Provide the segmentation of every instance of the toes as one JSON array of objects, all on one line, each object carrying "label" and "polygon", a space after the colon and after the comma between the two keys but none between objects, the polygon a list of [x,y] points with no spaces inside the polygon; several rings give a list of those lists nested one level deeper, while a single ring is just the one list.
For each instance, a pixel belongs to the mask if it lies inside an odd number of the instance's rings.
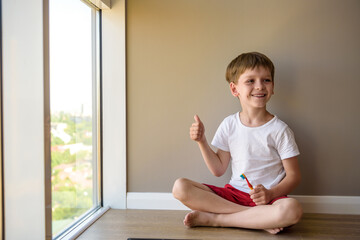
[{"label": "toes", "polygon": [[192,212],[188,213],[185,217],[184,222],[183,220],[184,225],[188,227],[192,227],[193,224],[192,224],[194,212]]},{"label": "toes", "polygon": [[271,234],[276,234],[283,230],[283,228],[276,228],[272,229],[264,229]]}]

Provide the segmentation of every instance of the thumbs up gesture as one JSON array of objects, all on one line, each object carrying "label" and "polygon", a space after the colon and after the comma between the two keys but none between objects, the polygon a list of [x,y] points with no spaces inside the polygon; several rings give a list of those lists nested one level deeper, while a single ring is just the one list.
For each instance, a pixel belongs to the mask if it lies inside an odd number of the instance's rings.
[{"label": "thumbs up gesture", "polygon": [[195,115],[194,118],[195,122],[191,125],[190,130],[190,138],[195,141],[198,142],[203,142],[205,139],[205,134],[204,136],[205,130],[204,126],[200,119],[198,115]]}]

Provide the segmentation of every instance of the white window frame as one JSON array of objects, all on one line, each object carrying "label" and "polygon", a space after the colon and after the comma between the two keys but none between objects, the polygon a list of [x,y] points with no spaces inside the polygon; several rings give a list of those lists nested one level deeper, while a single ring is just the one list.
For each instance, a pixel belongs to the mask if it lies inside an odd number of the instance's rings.
[{"label": "white window frame", "polygon": [[[3,42],[3,126],[4,194],[5,239],[50,239],[46,232],[46,221],[45,207],[51,207],[51,203],[45,202],[45,188],[46,178],[45,159],[47,155],[44,144],[46,137],[44,127],[50,120],[44,118],[45,100],[44,90],[47,86],[48,76],[48,0],[2,0]],[[104,10],[102,19],[103,57],[103,160],[103,205],[113,208],[122,209],[126,208],[126,137],[125,38],[125,0],[112,0],[112,10]]]},{"label": "white window frame", "polygon": [[3,39],[3,129],[4,137],[3,141],[4,161],[4,191],[5,239],[45,239],[45,209],[44,144],[44,99],[43,95],[44,81],[44,55],[43,24],[43,0],[37,0],[28,1],[24,0],[14,1],[10,0],[2,0]]},{"label": "white window frame", "polygon": [[104,206],[109,206],[115,209],[126,209],[126,187],[127,183],[126,166],[126,76],[126,67],[125,20],[125,0],[112,0],[111,9],[102,11],[102,41],[103,93],[103,184]]},{"label": "white window frame", "polygon": [[[4,230],[3,232],[4,226],[3,203],[3,105],[3,93],[2,88],[3,90],[2,83],[3,83],[2,76],[2,20],[0,17],[0,31],[1,35],[0,40],[0,239],[4,239]],[[0,15],[2,15],[2,5],[1,0],[0,1]]]}]

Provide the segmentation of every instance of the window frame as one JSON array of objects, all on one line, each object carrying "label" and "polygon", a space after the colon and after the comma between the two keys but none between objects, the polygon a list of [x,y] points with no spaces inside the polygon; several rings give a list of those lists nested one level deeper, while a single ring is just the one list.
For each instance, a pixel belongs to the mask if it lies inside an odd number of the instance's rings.
[{"label": "window frame", "polygon": [[[46,216],[45,209],[51,208],[51,204],[45,194],[46,184],[50,171],[45,169],[45,160],[49,158],[49,147],[44,145],[46,137],[50,138],[50,131],[43,133],[46,128],[50,129],[50,120],[46,111],[49,75],[48,37],[49,33],[48,24],[48,0],[32,1],[21,0],[17,1],[9,0],[1,0],[2,6],[2,44],[3,122],[3,163],[4,217],[6,221],[3,232],[5,239],[26,239],[30,236],[34,239],[51,239],[51,229],[46,231],[46,224],[51,224],[51,216]],[[104,206],[110,206],[114,209],[126,209],[126,85],[125,4],[126,0],[112,0],[112,6],[111,10],[102,9],[102,73],[103,113],[102,117],[103,125],[103,194]],[[103,207],[98,216],[108,208]],[[78,229],[73,231],[82,231]]]},{"label": "window frame", "polygon": [[[0,239],[4,239],[4,185],[3,183],[4,181],[3,174],[3,77],[2,70],[3,72],[2,63],[2,18],[0,18]],[[2,0],[0,0],[0,16],[2,16]]]}]

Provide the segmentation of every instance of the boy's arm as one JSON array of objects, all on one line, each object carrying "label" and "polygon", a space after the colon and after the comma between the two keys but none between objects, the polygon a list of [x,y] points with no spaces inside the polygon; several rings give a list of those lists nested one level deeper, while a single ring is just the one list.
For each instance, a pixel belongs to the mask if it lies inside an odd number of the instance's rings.
[{"label": "boy's arm", "polygon": [[196,114],[194,117],[195,121],[192,125],[190,129],[190,138],[198,143],[201,152],[205,162],[208,168],[212,174],[218,177],[224,174],[228,166],[230,159],[230,153],[219,149],[216,153],[211,149],[206,139],[205,134],[205,130],[204,126],[199,117]]},{"label": "boy's arm", "polygon": [[286,173],[286,175],[282,181],[277,185],[271,189],[267,189],[261,185],[256,186],[255,189],[250,192],[251,197],[257,205],[262,205],[266,204],[275,198],[289,194],[300,183],[301,179],[301,175],[297,157],[293,157],[286,159],[282,160],[283,165]]}]

